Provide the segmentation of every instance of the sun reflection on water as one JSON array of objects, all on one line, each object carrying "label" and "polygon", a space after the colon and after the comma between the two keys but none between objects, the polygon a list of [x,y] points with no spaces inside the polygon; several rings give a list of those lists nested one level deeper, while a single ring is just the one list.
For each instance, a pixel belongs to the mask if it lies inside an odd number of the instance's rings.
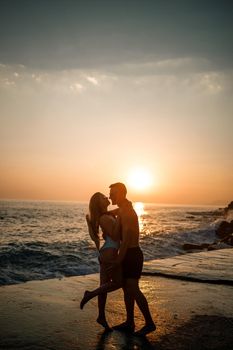
[{"label": "sun reflection on water", "polygon": [[143,202],[136,202],[132,205],[134,206],[134,210],[135,210],[138,216],[139,223],[139,227],[140,231],[142,231],[144,226],[144,220],[143,216],[146,215],[145,207]]}]

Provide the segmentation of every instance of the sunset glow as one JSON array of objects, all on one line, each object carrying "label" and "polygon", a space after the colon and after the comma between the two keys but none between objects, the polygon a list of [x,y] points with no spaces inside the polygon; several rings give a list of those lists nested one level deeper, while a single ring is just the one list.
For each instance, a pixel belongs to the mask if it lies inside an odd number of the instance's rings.
[{"label": "sunset glow", "polygon": [[131,171],[128,177],[128,181],[127,182],[129,187],[130,187],[135,190],[140,191],[148,190],[152,185],[152,175],[146,169],[140,168],[136,168]]},{"label": "sunset glow", "polygon": [[[67,1],[28,1],[5,1],[0,12],[1,35],[0,70],[0,147],[1,151],[0,174],[0,199],[7,199],[87,201],[96,190],[108,194],[110,184],[120,181],[126,183],[129,200],[152,203],[203,204],[223,205],[232,200],[233,176],[233,106],[232,102],[233,80],[233,61],[230,45],[232,34],[232,14],[222,2],[197,6],[188,1],[176,5],[160,1],[130,2],[103,2]],[[203,14],[208,14],[208,21]]]}]

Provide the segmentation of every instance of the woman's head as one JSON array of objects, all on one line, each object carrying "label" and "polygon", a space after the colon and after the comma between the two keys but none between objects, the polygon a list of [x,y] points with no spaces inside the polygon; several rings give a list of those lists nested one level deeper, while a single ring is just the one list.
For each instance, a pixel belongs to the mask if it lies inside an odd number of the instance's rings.
[{"label": "woman's head", "polygon": [[99,192],[95,192],[97,193],[93,194],[90,200],[89,205],[90,219],[94,233],[97,235],[98,235],[99,229],[99,219],[101,215],[107,211],[107,207],[109,206],[110,202],[107,197],[103,194]]}]

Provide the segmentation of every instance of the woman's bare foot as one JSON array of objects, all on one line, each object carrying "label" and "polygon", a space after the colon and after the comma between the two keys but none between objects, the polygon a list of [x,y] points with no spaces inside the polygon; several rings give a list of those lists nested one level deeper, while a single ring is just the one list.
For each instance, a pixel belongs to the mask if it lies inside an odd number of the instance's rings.
[{"label": "woman's bare foot", "polygon": [[151,324],[147,324],[138,331],[134,333],[134,335],[139,336],[145,336],[150,333],[156,330],[156,325],[153,323],[149,323]]},{"label": "woman's bare foot", "polygon": [[106,320],[107,319],[101,319],[99,316],[96,321],[98,323],[103,327],[106,329],[104,330],[111,330],[111,329],[108,324]]},{"label": "woman's bare foot", "polygon": [[80,309],[83,309],[84,305],[91,299],[91,292],[87,291],[85,291],[83,298],[80,303]]}]

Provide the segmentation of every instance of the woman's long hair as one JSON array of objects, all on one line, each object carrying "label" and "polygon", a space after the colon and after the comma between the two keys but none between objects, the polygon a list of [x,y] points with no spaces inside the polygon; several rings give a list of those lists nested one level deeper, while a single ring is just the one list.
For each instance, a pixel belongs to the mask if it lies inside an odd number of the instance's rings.
[{"label": "woman's long hair", "polygon": [[100,197],[103,195],[99,192],[95,192],[97,193],[93,194],[90,200],[89,204],[89,208],[90,220],[93,232],[99,240],[99,220],[101,215],[103,214],[100,203]]}]

